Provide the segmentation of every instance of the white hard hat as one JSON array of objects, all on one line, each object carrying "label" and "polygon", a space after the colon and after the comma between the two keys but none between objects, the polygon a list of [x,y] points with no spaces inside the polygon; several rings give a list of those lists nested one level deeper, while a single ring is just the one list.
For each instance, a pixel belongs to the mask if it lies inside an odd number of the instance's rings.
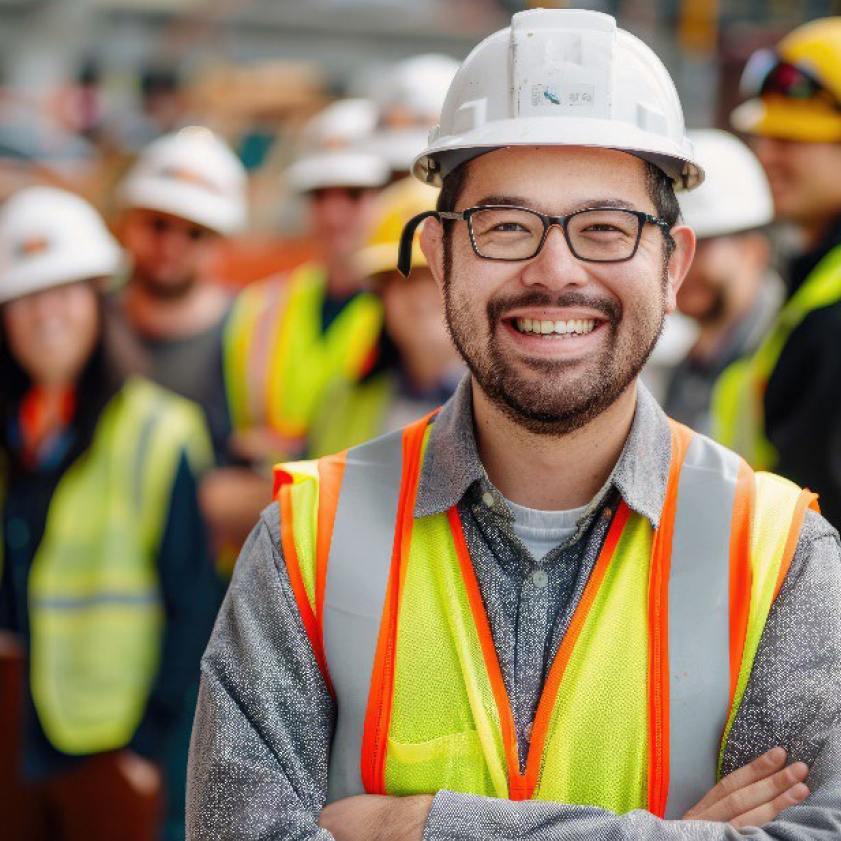
[{"label": "white hard hat", "polygon": [[362,98],[349,98],[331,103],[307,124],[302,133],[302,146],[307,151],[286,171],[287,180],[292,189],[301,193],[332,187],[351,187],[375,188],[385,185],[390,175],[389,167],[381,157],[369,149],[367,144],[377,123],[377,107],[372,101]]},{"label": "white hard hat", "polygon": [[18,191],[9,198],[0,210],[0,304],[49,288],[79,281],[114,276],[123,267],[123,254],[118,244],[93,206],[75,194],[52,187],[35,186]]},{"label": "white hard hat", "polygon": [[694,229],[699,238],[715,237],[764,226],[772,221],[774,214],[773,200],[765,172],[757,158],[743,142],[730,133],[715,129],[689,131],[689,135],[694,145],[698,159],[704,167],[706,178],[700,188],[679,198],[684,222]]},{"label": "white hard hat", "polygon": [[370,144],[371,149],[386,159],[393,170],[409,171],[416,156],[426,147],[429,130],[438,122],[447,93],[460,64],[449,56],[437,54],[424,54],[405,59],[381,76],[371,95],[379,109],[378,126]]},{"label": "white hard hat", "polygon": [[206,127],[192,126],[159,138],[146,147],[118,189],[117,200],[122,208],[141,208],[170,214],[202,226],[225,236],[239,232],[245,227],[247,219],[247,174],[242,164],[226,144]]},{"label": "white hard hat", "polygon": [[445,101],[439,125],[430,134],[428,147],[414,160],[413,173],[422,180],[437,185],[460,164],[495,148],[515,146],[573,145],[609,148],[631,153],[660,167],[675,183],[676,189],[691,189],[703,180],[703,172],[694,157],[691,143],[686,136],[682,110],[675,87],[663,64],[650,48],[632,34],[618,28],[613,17],[592,11],[539,9],[515,14],[509,28],[489,36],[470,53],[453,80]]}]

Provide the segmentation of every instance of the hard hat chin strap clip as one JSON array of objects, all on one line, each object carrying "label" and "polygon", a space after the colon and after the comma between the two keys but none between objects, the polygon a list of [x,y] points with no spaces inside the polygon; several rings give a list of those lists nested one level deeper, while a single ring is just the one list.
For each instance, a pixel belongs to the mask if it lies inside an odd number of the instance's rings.
[{"label": "hard hat chin strap clip", "polygon": [[430,210],[419,214],[415,216],[407,222],[403,229],[400,240],[397,265],[397,269],[404,277],[408,277],[411,269],[411,265],[414,234],[419,225],[428,218],[433,217],[440,221],[440,215],[438,211]]}]

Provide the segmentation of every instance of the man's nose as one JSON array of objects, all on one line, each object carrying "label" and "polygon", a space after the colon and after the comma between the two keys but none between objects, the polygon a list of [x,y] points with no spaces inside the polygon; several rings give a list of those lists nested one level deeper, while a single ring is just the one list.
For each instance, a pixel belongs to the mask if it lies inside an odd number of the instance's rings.
[{"label": "man's nose", "polygon": [[523,273],[523,281],[530,285],[541,285],[554,290],[569,285],[579,285],[585,283],[587,279],[586,270],[582,262],[575,257],[570,248],[560,224],[555,222],[548,230],[540,252],[528,264]]}]

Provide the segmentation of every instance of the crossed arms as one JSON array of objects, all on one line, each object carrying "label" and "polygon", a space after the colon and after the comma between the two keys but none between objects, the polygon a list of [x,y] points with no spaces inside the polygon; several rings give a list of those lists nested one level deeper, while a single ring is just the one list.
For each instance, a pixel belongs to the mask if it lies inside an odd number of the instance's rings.
[{"label": "crossed arms", "polygon": [[[276,505],[266,511],[245,546],[205,658],[189,768],[187,823],[189,841],[212,839],[294,839],[298,841],[443,841],[480,841],[515,838],[530,841],[590,841],[595,838],[630,841],[729,841],[749,837],[755,841],[827,841],[841,837],[841,559],[837,536],[819,517],[809,516],[788,577],[772,611],[748,687],[725,752],[725,773],[746,765],[777,744],[785,748],[790,758],[808,763],[810,796],[758,830],[743,831],[722,821],[738,815],[761,818],[767,813],[751,813],[757,796],[775,812],[789,801],[775,802],[771,765],[754,766],[754,775],[767,781],[739,803],[706,802],[698,816],[712,820],[663,821],[642,810],[620,815],[596,808],[530,801],[521,803],[443,791],[433,797],[404,798],[362,797],[324,808],[328,755],[336,712],[304,632],[279,549]],[[776,778],[782,794],[796,800],[797,771],[790,768],[788,777]],[[748,792],[743,775],[738,789]]]}]

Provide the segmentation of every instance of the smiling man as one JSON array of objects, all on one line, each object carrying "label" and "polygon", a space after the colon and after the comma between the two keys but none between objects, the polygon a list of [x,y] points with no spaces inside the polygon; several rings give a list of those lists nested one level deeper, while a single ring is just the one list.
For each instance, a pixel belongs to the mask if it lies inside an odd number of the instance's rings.
[{"label": "smiling man", "polygon": [[421,245],[443,295],[450,334],[471,372],[439,414],[337,456],[278,468],[276,497],[244,549],[203,666],[203,684],[192,744],[188,817],[191,838],[401,839],[646,839],[829,839],[841,832],[841,623],[836,606],[841,592],[838,534],[813,510],[813,495],[769,474],[755,474],[733,453],[669,421],[637,379],[692,259],[694,233],[679,222],[674,190],[701,182],[673,85],[657,56],[607,16],[589,12],[541,10],[522,14],[471,52],[453,82],[437,132],[414,166],[415,175],[442,187],[437,209],[415,217],[405,230],[399,268],[408,272],[413,232],[422,222]]}]

